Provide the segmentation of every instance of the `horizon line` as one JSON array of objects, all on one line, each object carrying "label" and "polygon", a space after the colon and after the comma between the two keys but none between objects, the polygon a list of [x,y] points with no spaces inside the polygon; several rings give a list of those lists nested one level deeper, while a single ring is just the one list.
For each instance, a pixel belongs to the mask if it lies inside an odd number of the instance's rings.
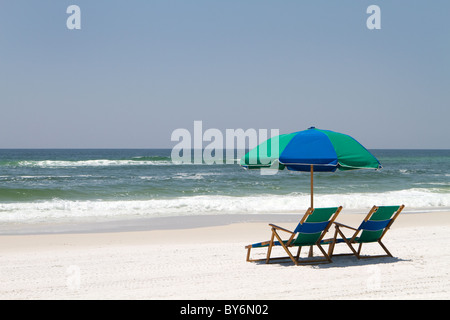
[{"label": "horizon line", "polygon": [[[8,147],[0,147],[0,150],[169,150],[174,149],[169,147],[12,147],[14,148]],[[450,148],[394,148],[365,148],[371,150],[450,150]],[[238,148],[230,149],[223,148],[214,150],[252,150],[248,148],[244,149],[236,149]],[[205,150],[205,148],[200,149],[196,148],[191,148],[187,150]]]}]

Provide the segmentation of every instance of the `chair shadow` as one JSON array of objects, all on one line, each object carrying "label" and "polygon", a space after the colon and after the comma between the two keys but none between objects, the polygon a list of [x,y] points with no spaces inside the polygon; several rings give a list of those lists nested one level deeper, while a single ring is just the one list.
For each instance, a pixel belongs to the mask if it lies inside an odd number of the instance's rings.
[{"label": "chair shadow", "polygon": [[[408,259],[404,259],[396,257],[385,257],[365,258],[359,259],[355,256],[334,256],[331,263],[326,262],[322,263],[308,263],[306,258],[301,259],[298,267],[307,266],[311,266],[318,269],[339,268],[359,266],[376,265],[385,264],[389,264],[401,262],[412,261]],[[268,264],[277,265],[285,267],[291,267],[296,265],[288,257],[282,260],[272,261]],[[266,265],[266,261],[257,261],[253,263],[260,265]]]},{"label": "chair shadow", "polygon": [[323,269],[332,268],[339,268],[361,266],[391,264],[400,262],[411,261],[411,260],[399,258],[400,257],[383,257],[365,258],[359,259],[355,256],[336,256],[332,258],[333,263],[319,265],[315,265],[315,267]]}]

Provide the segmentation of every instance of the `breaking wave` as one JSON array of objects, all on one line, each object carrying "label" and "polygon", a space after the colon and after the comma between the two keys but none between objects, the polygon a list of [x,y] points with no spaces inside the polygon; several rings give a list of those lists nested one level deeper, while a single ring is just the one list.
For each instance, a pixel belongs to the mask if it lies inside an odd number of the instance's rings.
[{"label": "breaking wave", "polygon": [[[53,219],[66,219],[108,217],[156,217],[202,215],[235,214],[266,214],[289,213],[302,213],[309,207],[310,195],[293,193],[288,195],[234,196],[206,196],[208,195],[162,199],[102,201],[88,200],[84,201],[55,199],[48,201],[8,203],[0,203],[0,222],[21,222],[46,221]],[[412,211],[419,209],[430,210],[450,208],[450,197],[446,194],[434,193],[426,189],[410,189],[406,190],[377,193],[361,193],[325,195],[318,194],[314,197],[315,207],[343,206],[344,210],[364,212],[374,205],[397,205],[404,204],[408,207],[404,211]]]}]

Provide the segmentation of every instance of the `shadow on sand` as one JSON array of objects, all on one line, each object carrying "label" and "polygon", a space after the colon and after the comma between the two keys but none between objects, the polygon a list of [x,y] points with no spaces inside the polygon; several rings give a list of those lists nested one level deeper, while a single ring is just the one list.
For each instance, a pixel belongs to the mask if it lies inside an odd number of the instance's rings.
[{"label": "shadow on sand", "polygon": [[[308,258],[300,258],[298,267],[307,266],[311,266],[318,269],[336,268],[340,268],[372,265],[389,264],[407,261],[411,260],[402,259],[397,257],[387,257],[365,258],[359,259],[354,256],[347,255],[349,256],[334,256],[331,263],[308,263]],[[292,267],[295,266],[293,262],[288,257],[285,259],[272,261],[268,264],[288,267]],[[265,261],[257,261],[253,262],[261,265],[266,265]]]}]

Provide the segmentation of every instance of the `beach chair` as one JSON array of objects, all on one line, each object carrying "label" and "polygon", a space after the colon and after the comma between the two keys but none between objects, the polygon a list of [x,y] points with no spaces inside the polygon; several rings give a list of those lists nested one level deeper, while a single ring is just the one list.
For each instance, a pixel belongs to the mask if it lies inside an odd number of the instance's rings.
[{"label": "beach chair", "polygon": [[[355,255],[358,259],[365,258],[392,257],[392,255],[381,241],[384,236],[400,213],[403,209],[404,205],[399,206],[373,206],[361,224],[357,229],[340,223],[334,222],[335,226],[335,230],[334,239],[325,240],[322,242],[327,243],[331,242],[328,253],[329,257],[341,255]],[[379,255],[361,256],[361,249],[363,244],[373,243],[377,242],[383,249],[386,253],[386,255]],[[346,243],[353,253],[350,254],[333,254],[334,248],[336,243]],[[345,236],[343,230],[345,228],[355,231],[354,232],[353,236],[349,238]],[[357,252],[353,246],[357,244],[359,244]],[[337,239],[339,235],[341,238]]]},{"label": "beach chair", "polygon": [[[247,262],[260,261],[265,261],[268,263],[273,260],[285,259],[290,258],[296,265],[308,263],[327,263],[332,262],[326,251],[321,247],[321,241],[336,218],[343,207],[335,207],[331,208],[309,208],[293,232],[270,223],[272,233],[270,241],[268,241],[252,244],[245,247],[248,251],[247,256]],[[251,259],[250,256],[252,248],[267,248],[267,256],[263,259]],[[289,256],[281,257],[271,258],[272,247],[281,246]],[[300,261],[300,252],[302,247],[310,247],[310,251],[309,258],[304,261]],[[325,258],[315,259],[312,256],[312,250],[313,246],[317,246]],[[290,234],[289,240],[282,240],[279,234],[280,231]],[[297,255],[294,257],[290,250],[293,247],[298,247]]]}]

